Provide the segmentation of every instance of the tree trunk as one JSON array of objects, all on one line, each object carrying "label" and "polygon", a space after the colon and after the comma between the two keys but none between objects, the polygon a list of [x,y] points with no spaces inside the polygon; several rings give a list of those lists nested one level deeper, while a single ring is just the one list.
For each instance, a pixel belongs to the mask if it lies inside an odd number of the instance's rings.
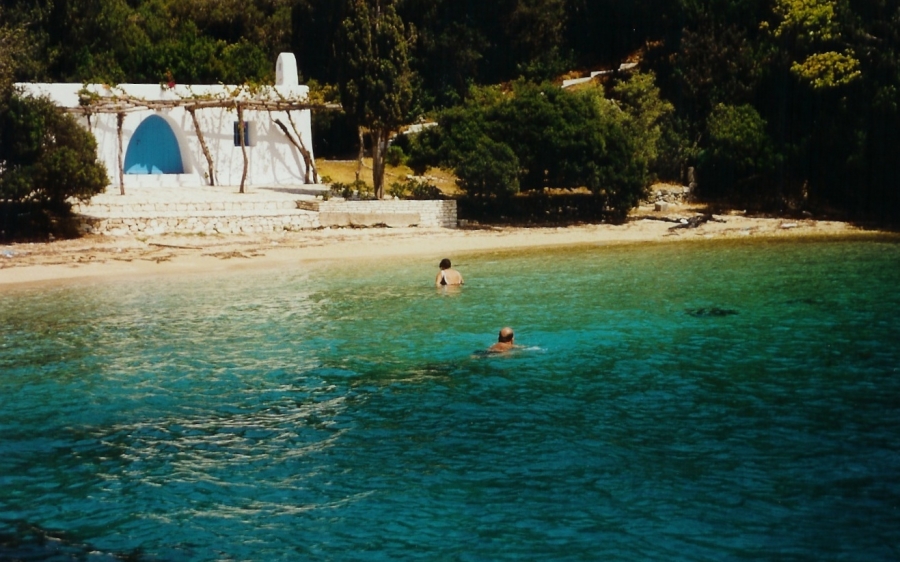
[{"label": "tree trunk", "polygon": [[[305,145],[300,144],[290,133],[287,128],[281,120],[276,118],[272,120],[282,131],[289,141],[301,154],[306,165],[306,170],[304,179],[304,183],[308,184],[313,183],[318,183],[318,177],[314,167],[313,167],[311,155],[309,153],[305,148]],[[312,168],[312,173],[313,181],[310,181],[311,171]]]},{"label": "tree trunk", "polygon": [[195,130],[203,153],[208,163],[208,183],[211,187],[216,185],[214,163],[211,154],[205,141],[205,139],[200,128],[198,120],[195,113],[195,108],[188,108],[188,112],[190,113]]},{"label": "tree trunk", "polygon": [[238,130],[243,160],[243,166],[240,187],[239,193],[245,193],[244,188],[248,170],[248,157],[246,151],[244,131],[243,110],[241,103],[237,103],[236,107],[238,119]]},{"label": "tree trunk", "polygon": [[306,169],[305,178],[305,183],[310,184],[318,184],[318,175],[314,159],[312,155],[305,145],[302,134],[296,125],[289,110],[284,112],[286,113],[289,121],[294,132],[298,143],[297,147],[301,154],[304,160]]},{"label": "tree trunk", "polygon": [[122,128],[125,116],[125,113],[117,113],[117,128],[118,150],[117,158],[118,160],[118,173],[119,179],[120,195],[125,195],[124,180],[123,146]]},{"label": "tree trunk", "polygon": [[372,134],[373,180],[375,198],[379,200],[384,198],[384,189],[385,157],[390,132],[385,129],[376,129]]},{"label": "tree trunk", "polygon": [[355,175],[356,182],[360,181],[360,176],[362,169],[363,165],[364,153],[364,133],[362,127],[358,127],[359,148],[357,168]]}]

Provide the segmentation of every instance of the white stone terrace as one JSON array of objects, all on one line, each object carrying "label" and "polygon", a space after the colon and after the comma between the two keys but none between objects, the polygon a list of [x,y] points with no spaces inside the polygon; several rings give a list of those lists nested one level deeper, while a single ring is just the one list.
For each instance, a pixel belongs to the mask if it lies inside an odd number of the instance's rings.
[{"label": "white stone terrace", "polygon": [[75,204],[72,211],[81,216],[84,230],[91,233],[116,235],[139,234],[158,234],[168,232],[183,232],[213,234],[254,233],[259,232],[313,228],[319,224],[315,213],[299,208],[299,201],[313,201],[329,187],[320,185],[292,187],[248,187],[243,194],[235,186],[179,187],[126,187],[124,196],[116,186],[109,187],[106,192],[93,197],[88,204]]},{"label": "white stone terrace", "polygon": [[236,216],[264,213],[280,213],[286,210],[297,210],[297,200],[314,200],[329,190],[327,185],[306,185],[295,187],[247,187],[244,194],[235,186],[177,187],[127,187],[123,195],[117,187],[111,186],[103,193],[94,196],[88,204],[76,204],[73,208],[75,213],[102,218],[156,217],[179,216],[189,213],[194,216],[201,216],[205,214],[226,214]]},{"label": "white stone terrace", "polygon": [[322,195],[329,190],[328,186],[316,184],[291,187],[248,187],[242,195],[237,187],[130,187],[121,195],[117,187],[109,187],[106,192],[93,197],[89,204],[74,204],[73,211],[82,217],[83,230],[90,233],[112,235],[128,235],[174,233],[214,234],[230,234],[292,231],[330,226],[425,226],[456,227],[456,201],[409,201],[403,200],[363,201],[323,200]]}]

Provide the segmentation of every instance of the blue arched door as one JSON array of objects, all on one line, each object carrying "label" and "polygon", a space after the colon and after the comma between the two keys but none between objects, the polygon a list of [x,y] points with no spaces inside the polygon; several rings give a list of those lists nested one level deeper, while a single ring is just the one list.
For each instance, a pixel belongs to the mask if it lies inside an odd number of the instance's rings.
[{"label": "blue arched door", "polygon": [[124,170],[126,174],[180,174],[185,172],[177,139],[168,123],[162,118],[156,115],[152,115],[141,122],[129,142],[124,163]]}]

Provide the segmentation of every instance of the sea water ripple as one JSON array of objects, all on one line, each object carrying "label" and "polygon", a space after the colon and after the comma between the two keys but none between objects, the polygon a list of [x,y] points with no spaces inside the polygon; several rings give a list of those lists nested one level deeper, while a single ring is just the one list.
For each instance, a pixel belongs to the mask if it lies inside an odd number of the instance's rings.
[{"label": "sea water ripple", "polygon": [[[406,260],[357,268],[351,264],[205,279],[106,283],[0,295],[0,555],[95,560],[98,552],[144,560],[444,559],[665,560],[892,560],[900,556],[900,377],[900,294],[897,290],[900,247],[894,240],[742,244],[656,245],[471,255],[454,259],[468,279],[461,292],[434,291],[432,265]],[[502,324],[514,325],[524,349],[508,356],[481,356]]]}]

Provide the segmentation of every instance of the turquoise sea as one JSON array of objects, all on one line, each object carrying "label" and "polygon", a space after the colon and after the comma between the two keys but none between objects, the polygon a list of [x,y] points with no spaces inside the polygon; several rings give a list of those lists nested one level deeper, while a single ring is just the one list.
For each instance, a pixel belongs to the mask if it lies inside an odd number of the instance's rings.
[{"label": "turquoise sea", "polygon": [[[443,256],[428,259],[307,264],[279,270],[77,283],[54,287],[5,289],[0,295],[0,560],[270,561],[281,560],[376,560],[873,561],[900,560],[900,237],[874,237],[863,240],[753,240],[607,246]],[[435,289],[433,281],[441,257],[450,257],[468,282],[460,291]],[[503,325],[513,326],[521,350],[502,356],[482,355]]]}]

